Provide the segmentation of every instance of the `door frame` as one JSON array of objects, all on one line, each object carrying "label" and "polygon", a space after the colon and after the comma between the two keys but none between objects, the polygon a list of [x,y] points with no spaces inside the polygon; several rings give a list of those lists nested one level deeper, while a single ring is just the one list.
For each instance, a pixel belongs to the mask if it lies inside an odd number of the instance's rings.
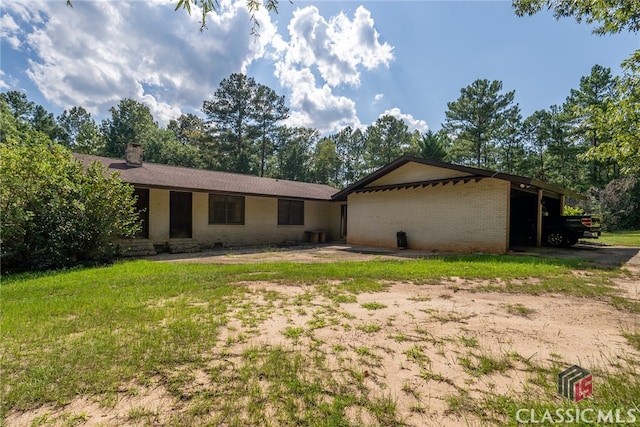
[{"label": "door frame", "polygon": [[192,238],[193,220],[193,194],[190,192],[170,191],[170,209],[169,232],[169,236],[171,239],[180,238]]}]

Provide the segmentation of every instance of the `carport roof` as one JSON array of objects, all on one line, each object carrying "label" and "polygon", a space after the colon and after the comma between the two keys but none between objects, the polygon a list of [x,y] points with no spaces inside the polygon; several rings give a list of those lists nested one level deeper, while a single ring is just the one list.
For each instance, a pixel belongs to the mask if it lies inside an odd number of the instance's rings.
[{"label": "carport roof", "polygon": [[144,162],[141,167],[128,167],[124,160],[83,154],[73,154],[86,166],[96,161],[100,162],[111,172],[118,172],[122,180],[138,186],[189,191],[217,192],[235,194],[292,198],[330,201],[332,195],[339,191],[335,188],[325,185],[223,172],[173,166]]},{"label": "carport roof", "polygon": [[[512,186],[523,191],[536,191],[540,189],[549,193],[582,199],[586,199],[585,196],[567,189],[532,178],[465,166],[436,161],[412,156],[402,156],[350,186],[333,195],[333,200],[340,201],[345,201],[348,195],[353,192],[386,190],[394,188],[405,188],[419,186],[434,185],[463,180],[478,180],[486,178],[494,178],[511,182]],[[467,176],[416,182],[412,182],[374,187],[367,186],[383,176],[410,162],[461,172],[468,174]]]}]

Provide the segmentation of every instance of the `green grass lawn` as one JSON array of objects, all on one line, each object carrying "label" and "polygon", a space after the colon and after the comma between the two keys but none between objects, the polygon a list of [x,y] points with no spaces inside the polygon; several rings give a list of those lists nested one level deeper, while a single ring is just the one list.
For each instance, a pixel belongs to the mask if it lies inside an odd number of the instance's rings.
[{"label": "green grass lawn", "polygon": [[[236,357],[235,367],[211,360],[210,350],[220,343],[220,327],[229,324],[231,316],[249,328],[259,324],[269,313],[269,304],[278,304],[279,295],[264,293],[265,309],[259,312],[246,300],[247,288],[243,283],[258,281],[280,282],[295,285],[314,284],[314,291],[333,302],[328,309],[334,317],[321,317],[306,331],[290,328],[282,332],[296,341],[316,328],[339,324],[340,304],[355,301],[354,295],[384,290],[391,281],[407,281],[427,286],[443,278],[489,279],[494,284],[487,290],[536,294],[549,292],[587,296],[619,303],[621,298],[608,280],[622,272],[589,268],[582,261],[520,256],[467,256],[411,261],[379,261],[319,264],[276,263],[231,265],[161,263],[145,261],[122,262],[108,267],[3,277],[0,293],[2,300],[0,331],[2,342],[2,421],[10,411],[25,411],[45,405],[64,405],[79,396],[90,396],[108,407],[122,391],[135,394],[137,389],[160,379],[171,395],[186,405],[188,409],[171,420],[174,425],[197,425],[204,420],[212,425],[260,424],[274,407],[278,415],[277,425],[347,425],[344,409],[352,404],[364,408],[382,425],[402,425],[391,397],[369,395],[364,391],[362,373],[350,372],[335,378],[322,353],[265,346],[252,347]],[[188,392],[197,370],[205,371],[220,387],[217,392]],[[292,310],[313,310],[306,292],[292,301]],[[640,392],[640,380],[628,378],[630,393]],[[623,309],[639,311],[637,301],[624,300]],[[628,340],[638,346],[638,333],[629,330]],[[381,303],[362,306],[373,312],[385,307]],[[221,418],[212,421],[208,417],[212,407]],[[146,412],[129,414],[132,421]],[[268,389],[261,378],[270,379]],[[537,278],[524,284],[522,278]],[[580,275],[572,274],[575,269],[585,272]]]},{"label": "green grass lawn", "polygon": [[619,246],[623,246],[640,247],[640,230],[632,230],[630,231],[626,231],[604,232],[597,241],[605,244]]}]

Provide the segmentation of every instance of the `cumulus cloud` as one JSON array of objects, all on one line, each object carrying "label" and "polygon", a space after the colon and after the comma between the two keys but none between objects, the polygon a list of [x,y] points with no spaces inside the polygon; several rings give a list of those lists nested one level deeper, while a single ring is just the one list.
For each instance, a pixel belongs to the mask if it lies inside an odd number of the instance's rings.
[{"label": "cumulus cloud", "polygon": [[9,84],[5,82],[4,77],[5,79],[5,75],[4,71],[0,70],[0,89],[3,90],[7,90],[11,87],[10,86]]},{"label": "cumulus cloud", "polygon": [[276,40],[272,44],[280,54],[274,57],[276,72],[282,86],[290,90],[290,105],[295,112],[288,121],[293,125],[306,126],[311,122],[322,132],[335,130],[348,124],[358,128],[360,124],[356,112],[355,103],[350,99],[338,93],[343,86],[357,87],[361,84],[361,69],[369,70],[382,66],[388,66],[394,58],[392,53],[393,47],[386,43],[381,43],[369,11],[361,6],[357,8],[352,19],[341,13],[327,20],[321,16],[317,7],[309,6],[295,11],[288,26],[290,41]]},{"label": "cumulus cloud", "polygon": [[21,31],[19,26],[11,15],[4,13],[0,19],[0,38],[4,39],[13,49],[18,49],[21,43],[20,38]]},{"label": "cumulus cloud", "polygon": [[[26,58],[26,75],[51,104],[64,108],[81,105],[95,115],[104,115],[123,98],[132,98],[148,106],[161,125],[183,112],[199,111],[204,100],[211,98],[222,80],[235,72],[246,72],[256,60],[263,59],[271,65],[291,110],[287,125],[313,127],[324,133],[335,131],[347,125],[361,127],[355,101],[349,97],[362,83],[362,72],[388,66],[394,59],[392,46],[381,41],[370,12],[360,5],[351,16],[341,13],[329,18],[323,17],[315,5],[296,9],[288,25],[288,37],[278,34],[277,28],[266,8],[253,12],[259,23],[259,37],[251,36],[252,22],[244,0],[221,0],[218,12],[207,15],[207,29],[200,33],[200,12],[194,9],[191,14],[174,11],[176,0],[120,1],[76,1],[70,9],[64,1],[33,0],[29,2],[5,2],[2,7],[0,34],[3,42]],[[14,76],[3,76],[3,86]]]},{"label": "cumulus cloud", "polygon": [[417,130],[421,133],[427,132],[428,128],[427,123],[423,120],[418,119],[414,118],[411,114],[402,113],[399,108],[393,108],[388,110],[387,110],[378,117],[382,117],[388,115],[404,121],[407,125],[410,132]]},{"label": "cumulus cloud", "polygon": [[[220,13],[208,15],[208,30],[199,32],[198,10],[192,11],[192,16],[174,11],[174,2],[170,0],[156,1],[111,2],[107,1],[75,2],[71,9],[64,2],[32,1],[28,10],[17,2],[11,2],[4,6],[27,28],[22,35],[12,30],[13,17],[3,18],[3,39],[15,47],[22,45],[32,53],[27,74],[48,101],[64,107],[80,105],[93,112],[104,112],[124,98],[130,97],[148,105],[159,122],[164,123],[179,114],[181,107],[199,110],[203,100],[217,89],[221,80],[238,71],[243,72],[254,59],[263,56],[267,37],[275,32],[267,13],[261,10],[256,13],[264,39],[251,36],[251,20],[243,2],[222,2]],[[10,37],[18,37],[17,41],[11,41]]]}]

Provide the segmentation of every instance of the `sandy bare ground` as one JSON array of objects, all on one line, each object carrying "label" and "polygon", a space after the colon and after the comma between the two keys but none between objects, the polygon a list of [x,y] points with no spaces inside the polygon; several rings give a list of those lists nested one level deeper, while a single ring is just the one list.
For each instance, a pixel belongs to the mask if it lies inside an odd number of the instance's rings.
[{"label": "sandy bare ground", "polygon": [[[323,244],[323,245],[276,248],[241,248],[186,254],[160,254],[146,259],[158,261],[229,264],[271,262],[318,262],[359,261],[389,259],[401,260],[451,255],[434,251],[429,252],[407,249],[402,250],[372,247],[361,247],[342,244]],[[640,269],[640,248],[615,246],[603,246],[592,244],[579,244],[570,248],[565,249],[549,248],[544,247],[538,248],[524,247],[511,249],[510,254],[514,255],[568,258],[580,258],[602,267],[617,267],[624,266],[629,269]]]},{"label": "sandy bare ground", "polygon": [[[383,292],[358,294],[355,301],[336,303],[310,286],[278,283],[268,281],[243,283],[249,290],[247,297],[258,320],[258,328],[246,324],[242,308],[238,307],[220,331],[220,346],[212,350],[211,365],[216,367],[222,354],[231,361],[249,347],[279,345],[297,351],[306,351],[310,347],[324,355],[333,373],[360,372],[370,394],[393,397],[404,423],[417,426],[482,425],[477,418],[450,411],[448,400],[452,395],[479,398],[488,394],[521,396],[530,392],[532,377],[531,366],[574,365],[605,369],[621,358],[640,359],[640,354],[628,344],[622,333],[640,329],[640,320],[636,314],[618,310],[605,301],[568,296],[548,295],[538,296],[477,291],[486,281],[453,279],[424,285],[395,281]],[[161,383],[141,388],[135,397],[123,392],[112,406],[105,407],[84,396],[76,399],[64,408],[45,407],[26,413],[9,415],[8,425],[31,425],[35,419],[47,418],[54,425],[65,425],[76,414],[84,414],[78,425],[146,425],[131,421],[132,409],[154,415],[141,419],[148,424],[163,425],[175,412],[185,411],[185,404],[171,396]],[[166,255],[153,258],[159,261],[217,263],[257,263],[278,261],[321,262],[379,259],[410,259],[434,254],[349,247],[342,244],[294,250],[244,251],[190,255]],[[640,248],[594,247],[582,246],[568,250],[535,249],[527,254],[585,258],[600,266],[624,266],[631,274],[615,281],[629,299],[640,299]],[[503,371],[475,376],[463,367],[480,363],[481,358],[507,363]],[[363,408],[353,408],[349,415],[355,425],[377,425],[376,419]],[[199,371],[194,373],[193,390],[205,390],[215,387],[209,375]],[[294,340],[283,333],[296,327],[307,332]]]}]

